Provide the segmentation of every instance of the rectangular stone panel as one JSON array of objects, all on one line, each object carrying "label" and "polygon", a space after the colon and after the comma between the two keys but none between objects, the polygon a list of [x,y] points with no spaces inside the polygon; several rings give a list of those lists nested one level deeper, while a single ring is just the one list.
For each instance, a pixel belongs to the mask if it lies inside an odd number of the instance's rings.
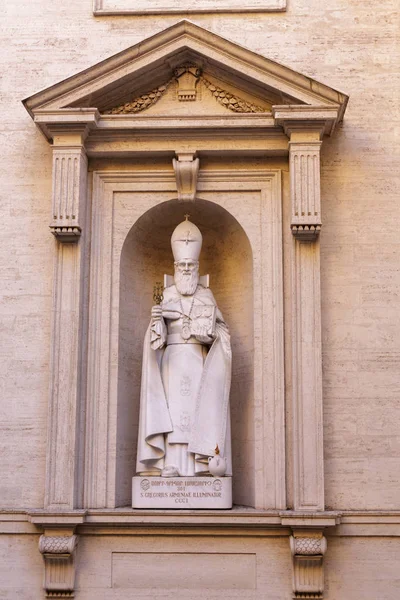
[{"label": "rectangular stone panel", "polygon": [[246,553],[228,553],[222,554],[202,553],[127,553],[112,553],[112,587],[124,589],[136,588],[167,589],[175,588],[184,589],[256,589],[256,554]]},{"label": "rectangular stone panel", "polygon": [[172,478],[158,477],[147,477],[135,476],[132,480],[132,508],[190,509],[232,509],[232,477],[176,477]]},{"label": "rectangular stone panel", "polygon": [[180,0],[176,3],[170,0],[94,0],[94,14],[98,16],[104,15],[121,14],[151,14],[199,12],[207,13],[224,12],[261,12],[282,11],[286,10],[286,6],[287,0],[249,0],[245,4],[240,0],[221,0],[217,3],[213,0]]}]

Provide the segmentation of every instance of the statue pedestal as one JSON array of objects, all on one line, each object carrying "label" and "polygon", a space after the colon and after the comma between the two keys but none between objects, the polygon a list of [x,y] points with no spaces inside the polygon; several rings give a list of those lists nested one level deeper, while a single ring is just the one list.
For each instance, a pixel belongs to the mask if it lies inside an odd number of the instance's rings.
[{"label": "statue pedestal", "polygon": [[173,509],[232,509],[232,477],[171,477],[173,478],[135,476],[132,480],[132,508]]}]

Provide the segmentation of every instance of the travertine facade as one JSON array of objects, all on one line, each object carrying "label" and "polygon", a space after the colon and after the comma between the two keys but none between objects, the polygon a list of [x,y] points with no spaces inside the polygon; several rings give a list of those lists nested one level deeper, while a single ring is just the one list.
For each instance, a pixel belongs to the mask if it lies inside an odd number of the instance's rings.
[{"label": "travertine facade", "polygon": [[[280,1],[279,12],[207,14],[171,14],[100,16],[114,2],[23,0],[3,8],[1,189],[3,234],[0,255],[3,272],[0,308],[2,328],[1,395],[0,594],[5,600],[76,596],[77,600],[166,598],[251,599],[324,598],[328,600],[394,600],[399,597],[400,505],[399,314],[398,153],[395,132],[399,124],[399,10],[394,0],[356,2],[305,0]],[[133,511],[129,507],[136,441],[141,344],[154,282],[171,262],[163,257],[172,228],[188,209],[205,231],[203,271],[213,273],[212,288],[229,322],[239,322],[233,329],[232,430],[234,506],[233,511]],[[132,298],[139,298],[141,311],[134,311]],[[232,294],[239,279],[242,292]]]}]

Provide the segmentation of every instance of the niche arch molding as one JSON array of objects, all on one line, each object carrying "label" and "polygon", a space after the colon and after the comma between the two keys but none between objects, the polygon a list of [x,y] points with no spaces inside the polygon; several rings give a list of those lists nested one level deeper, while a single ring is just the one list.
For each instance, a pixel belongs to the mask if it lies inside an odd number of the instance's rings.
[{"label": "niche arch molding", "polygon": [[255,422],[254,384],[253,254],[250,242],[241,225],[225,207],[197,196],[195,201],[180,202],[177,198],[156,205],[148,210],[133,224],[124,241],[120,255],[118,377],[118,403],[117,446],[118,450],[116,476],[117,504],[131,505],[131,475],[136,466],[137,428],[139,414],[143,342],[153,304],[152,293],[155,282],[163,282],[164,274],[173,275],[173,257],[171,249],[171,233],[186,213],[201,230],[203,239],[200,261],[200,274],[210,274],[212,291],[230,329],[233,359],[230,405],[235,476],[233,481],[235,505],[255,506],[255,479],[253,475],[255,451],[254,444],[255,435],[249,436],[250,424]]},{"label": "niche arch molding", "polygon": [[[216,211],[218,215],[225,214],[227,223],[235,224],[248,239],[248,248],[244,248],[253,271],[252,278],[257,283],[246,298],[252,297],[251,307],[242,305],[242,309],[248,311],[247,322],[251,322],[251,331],[241,330],[237,335],[248,347],[241,360],[251,360],[251,369],[243,373],[243,378],[251,376],[252,381],[242,381],[251,415],[244,427],[235,427],[241,432],[243,448],[247,464],[241,465],[238,451],[236,503],[262,508],[283,509],[286,502],[285,484],[283,322],[282,224],[280,170],[233,171],[226,169],[199,172],[198,197],[193,206],[194,211],[206,217]],[[88,508],[110,508],[130,504],[127,477],[133,473],[125,467],[134,462],[128,451],[122,458],[119,434],[123,408],[117,404],[121,394],[121,344],[120,299],[123,250],[132,227],[148,212],[169,204],[174,207],[174,214],[184,213],[187,205],[172,199],[176,196],[176,186],[173,172],[107,171],[93,173],[93,184],[88,342],[88,371],[85,437],[85,469],[83,507]],[[148,323],[152,292],[149,288],[146,300],[139,303],[141,330],[138,334],[139,340],[135,347],[140,354],[134,360],[140,362],[144,326]],[[236,357],[237,370],[233,394],[238,405],[240,393],[240,356]],[[236,307],[230,308],[225,297],[228,313],[235,315]],[[239,209],[244,201],[249,209],[244,213]],[[213,287],[218,299],[218,281]],[[264,363],[271,366],[267,369],[262,368]]]}]

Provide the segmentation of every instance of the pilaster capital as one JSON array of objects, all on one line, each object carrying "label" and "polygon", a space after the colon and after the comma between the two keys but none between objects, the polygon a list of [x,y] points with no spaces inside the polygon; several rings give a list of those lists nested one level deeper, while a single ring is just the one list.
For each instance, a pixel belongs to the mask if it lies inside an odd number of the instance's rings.
[{"label": "pilaster capital", "polygon": [[302,241],[314,241],[318,236],[321,229],[320,180],[320,154],[322,130],[318,124],[308,127],[303,122],[292,127],[288,127],[287,132],[290,136],[289,147],[289,157],[291,193],[291,230],[294,237]]},{"label": "pilaster capital", "polygon": [[39,108],[33,111],[34,121],[41,130],[47,139],[55,145],[69,145],[80,146],[84,145],[86,139],[92,129],[96,129],[99,121],[100,115],[99,111],[95,108],[74,108],[52,109]]},{"label": "pilaster capital", "polygon": [[71,132],[57,137],[57,144],[53,144],[53,157],[52,216],[50,224],[51,233],[61,242],[77,242],[81,234],[84,221],[87,187],[87,171],[88,161],[83,143],[83,138],[81,134]]},{"label": "pilaster capital", "polygon": [[273,106],[272,109],[273,116],[275,120],[275,124],[282,127],[286,135],[291,138],[295,134],[301,132],[311,132],[318,135],[321,140],[324,135],[332,135],[339,116],[339,108],[336,106],[323,105],[323,106],[297,105],[288,105],[286,106]]}]

